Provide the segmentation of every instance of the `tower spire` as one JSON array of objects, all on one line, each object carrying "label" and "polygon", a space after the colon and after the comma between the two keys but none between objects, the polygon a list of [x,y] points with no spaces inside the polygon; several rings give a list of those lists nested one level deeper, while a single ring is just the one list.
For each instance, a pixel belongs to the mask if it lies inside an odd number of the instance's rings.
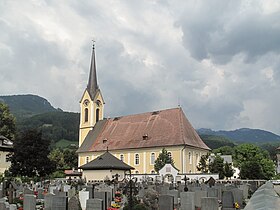
[{"label": "tower spire", "polygon": [[97,82],[96,66],[95,55],[95,41],[93,40],[92,56],[91,61],[90,71],[88,85],[87,84],[87,89],[89,93],[91,98],[93,99],[94,98],[96,93],[99,88]]}]

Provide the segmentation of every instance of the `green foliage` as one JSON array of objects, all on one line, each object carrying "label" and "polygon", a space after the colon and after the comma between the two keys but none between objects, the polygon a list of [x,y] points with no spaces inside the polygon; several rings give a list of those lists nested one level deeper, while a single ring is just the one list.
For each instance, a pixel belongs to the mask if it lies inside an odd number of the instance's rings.
[{"label": "green foliage", "polygon": [[224,146],[234,147],[235,145],[235,143],[234,143],[228,138],[221,136],[210,135],[206,135],[202,134],[201,136],[200,134],[201,139],[203,140],[206,145],[212,149],[216,149]]},{"label": "green foliage", "polygon": [[154,168],[157,173],[162,167],[163,169],[164,165],[168,163],[172,165],[173,167],[174,165],[174,161],[172,157],[170,158],[168,155],[168,151],[164,148],[163,148],[161,153],[160,153],[158,157],[155,161]]},{"label": "green foliage", "polygon": [[227,162],[224,164],[224,176],[227,178],[229,178],[233,176],[234,172],[234,170],[233,170],[231,165]]},{"label": "green foliage", "polygon": [[60,170],[53,172],[50,176],[50,178],[54,179],[55,178],[65,178],[65,174],[64,171],[58,171]]},{"label": "green foliage", "polygon": [[0,102],[0,135],[2,135],[7,138],[11,140],[14,140],[16,130],[15,123],[15,118],[10,112],[9,107],[5,104]]},{"label": "green foliage", "polygon": [[62,139],[79,142],[78,141],[79,123],[79,114],[77,113],[63,112],[48,112],[50,113],[45,113],[33,116],[32,117],[21,120],[17,123],[17,126],[19,131],[23,131],[29,129],[34,129],[38,128],[42,130],[43,138],[50,139],[53,143],[57,142]]},{"label": "green foliage", "polygon": [[208,164],[208,160],[209,154],[205,155],[202,155],[198,164],[197,169],[203,173],[208,173],[209,169]]},{"label": "green foliage", "polygon": [[21,119],[30,117],[35,115],[53,111],[59,111],[52,107],[51,105],[47,100],[39,96],[30,94],[28,95],[20,95],[4,96],[0,96],[0,100],[2,99],[9,106],[11,111],[15,117],[19,120]]},{"label": "green foliage", "polygon": [[219,175],[219,179],[223,179],[225,176],[224,165],[223,161],[224,162],[223,158],[222,158],[218,155],[217,155],[212,163],[209,164],[209,171],[212,173],[218,173]]},{"label": "green foliage", "polygon": [[77,149],[78,147],[78,142],[75,142],[64,139],[62,139],[56,142],[54,147],[56,148],[67,149],[65,148],[73,149]]},{"label": "green foliage", "polygon": [[70,169],[74,167],[77,167],[78,163],[78,157],[75,151],[76,150],[70,150],[68,149],[64,150],[57,148],[53,150],[52,150],[48,157],[51,161],[55,163],[56,170],[61,170]]},{"label": "green foliage", "polygon": [[11,164],[10,171],[14,177],[18,175],[22,176],[33,177],[38,176],[43,177],[51,173],[54,169],[54,163],[51,162],[48,157],[49,151],[49,146],[50,142],[46,139],[42,139],[42,135],[41,131],[33,130],[27,130],[19,135],[14,142],[14,153],[11,157]]},{"label": "green foliage", "polygon": [[227,146],[223,146],[221,147],[213,150],[214,155],[215,154],[228,155],[233,155],[234,153],[234,147]]},{"label": "green foliage", "polygon": [[269,153],[266,151],[255,145],[246,143],[248,144],[244,144],[238,145],[235,149],[234,157],[234,162],[236,166],[240,168],[240,177],[244,179],[253,179],[251,178],[260,179],[270,179],[274,176],[275,172],[275,167],[273,162],[269,157]]}]

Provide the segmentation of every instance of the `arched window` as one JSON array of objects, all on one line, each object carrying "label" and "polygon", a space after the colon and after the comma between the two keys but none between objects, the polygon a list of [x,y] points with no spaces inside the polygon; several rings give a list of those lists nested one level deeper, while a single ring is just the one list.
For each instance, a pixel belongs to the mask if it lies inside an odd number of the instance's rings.
[{"label": "arched window", "polygon": [[192,155],[190,151],[189,154],[189,163],[192,164]]},{"label": "arched window", "polygon": [[97,107],[96,112],[96,122],[100,121],[99,120],[99,113],[100,111]]},{"label": "arched window", "polygon": [[122,153],[120,156],[120,160],[123,161],[124,161],[124,155]]},{"label": "arched window", "polygon": [[155,163],[155,153],[151,153],[151,157],[150,162],[153,166]]},{"label": "arched window", "polygon": [[172,157],[172,153],[170,152],[166,153],[168,154],[169,161],[171,162]]},{"label": "arched window", "polygon": [[87,155],[86,159],[86,163],[90,162],[89,161],[89,157]]},{"label": "arched window", "polygon": [[152,169],[151,174],[155,174],[155,171],[153,170]]},{"label": "arched window", "polygon": [[85,122],[88,122],[88,108],[85,108],[84,112],[84,116]]},{"label": "arched window", "polygon": [[137,174],[139,174],[139,171],[134,172]]},{"label": "arched window", "polygon": [[135,165],[139,165],[140,161],[139,158],[139,154],[135,154]]}]

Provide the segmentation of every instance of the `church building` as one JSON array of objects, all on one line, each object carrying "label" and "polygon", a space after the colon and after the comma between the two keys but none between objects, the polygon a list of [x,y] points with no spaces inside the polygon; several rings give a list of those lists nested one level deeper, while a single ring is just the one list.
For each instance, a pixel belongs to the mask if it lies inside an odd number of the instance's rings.
[{"label": "church building", "polygon": [[154,169],[155,160],[161,152],[164,147],[167,150],[169,155],[174,159],[175,166],[181,174],[188,173],[198,173],[196,166],[198,165],[201,156],[208,153],[210,149],[201,139],[186,117],[181,107],[168,109],[111,118],[104,118],[104,100],[100,89],[97,82],[97,77],[94,45],[93,47],[88,84],[84,92],[80,101],[80,125],[79,132],[78,167],[80,167],[95,159],[108,150],[117,158],[134,168],[132,174],[152,174],[156,173]]}]

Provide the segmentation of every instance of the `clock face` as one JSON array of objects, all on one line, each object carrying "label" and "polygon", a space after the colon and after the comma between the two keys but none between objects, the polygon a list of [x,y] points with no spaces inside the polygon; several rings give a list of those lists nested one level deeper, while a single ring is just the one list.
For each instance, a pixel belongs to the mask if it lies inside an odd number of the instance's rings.
[{"label": "clock face", "polygon": [[83,102],[84,106],[88,106],[89,103],[89,99],[88,101],[87,99]]},{"label": "clock face", "polygon": [[96,102],[98,108],[99,106],[100,108],[101,103],[98,99]]}]

